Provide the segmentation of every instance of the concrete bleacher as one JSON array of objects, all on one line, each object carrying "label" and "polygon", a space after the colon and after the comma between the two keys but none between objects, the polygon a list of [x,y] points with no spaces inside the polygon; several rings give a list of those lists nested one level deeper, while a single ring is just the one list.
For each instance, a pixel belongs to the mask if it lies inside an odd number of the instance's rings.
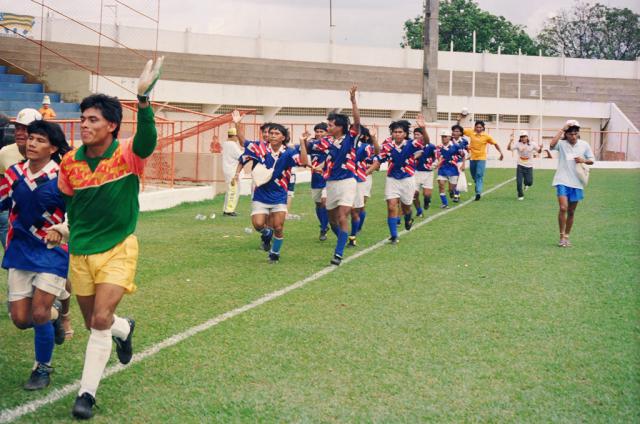
[{"label": "concrete bleacher", "polygon": [[51,92],[43,92],[43,85],[39,83],[27,83],[25,75],[11,74],[6,73],[8,70],[6,66],[0,66],[0,112],[8,116],[12,117],[16,116],[21,109],[28,108],[39,109],[44,95],[49,95],[51,102],[51,106],[55,111],[57,115],[57,119],[71,119],[79,117],[79,105],[75,103],[65,103],[61,101],[61,97],[59,93]]},{"label": "concrete bleacher", "polygon": [[[420,93],[422,89],[422,71],[416,69],[280,60],[164,52],[157,52],[166,57],[163,78],[169,80],[238,85],[316,89],[343,89],[356,81],[362,91],[397,93]],[[572,101],[615,102],[636,126],[640,126],[640,80],[544,75],[542,79],[542,97],[546,100],[567,100]],[[146,60],[126,49],[109,47],[100,47],[100,74],[136,78]],[[37,71],[40,61],[40,46],[26,40],[16,39],[4,39],[0,38],[0,58],[4,57],[29,71]],[[47,42],[45,46],[90,69],[98,68],[96,46],[51,42]],[[475,95],[479,97],[496,97],[498,82],[496,73],[478,72],[475,76]],[[538,74],[520,74],[520,97],[524,99],[539,99],[540,82]],[[453,71],[452,96],[470,96],[472,91],[472,72]],[[518,75],[513,73],[500,74],[500,98],[518,98]],[[78,69],[75,65],[53,53],[43,49],[42,58],[46,70]],[[438,94],[445,95],[449,93],[449,71],[441,70],[438,76]],[[153,52],[141,51],[147,57],[153,57]]]}]

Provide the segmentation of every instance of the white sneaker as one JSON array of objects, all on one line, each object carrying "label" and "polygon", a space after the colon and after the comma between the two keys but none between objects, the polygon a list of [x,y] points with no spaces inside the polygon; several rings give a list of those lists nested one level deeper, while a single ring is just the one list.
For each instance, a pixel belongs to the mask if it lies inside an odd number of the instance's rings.
[{"label": "white sneaker", "polygon": [[520,201],[524,200],[524,199],[523,195],[522,197],[518,197],[519,202]]}]

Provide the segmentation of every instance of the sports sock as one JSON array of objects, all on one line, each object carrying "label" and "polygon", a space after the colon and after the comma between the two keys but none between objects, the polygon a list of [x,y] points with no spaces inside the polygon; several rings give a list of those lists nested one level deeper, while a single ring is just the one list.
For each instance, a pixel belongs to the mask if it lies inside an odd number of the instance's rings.
[{"label": "sports sock", "polygon": [[358,231],[359,232],[362,230],[366,216],[367,215],[365,210],[362,210],[360,213],[360,223]]},{"label": "sports sock", "polygon": [[457,190],[458,189],[454,190],[454,195],[458,196],[459,195],[459,191]]},{"label": "sports sock", "polygon": [[316,207],[316,214],[318,219],[320,223],[321,229],[322,231],[326,231],[328,227],[329,220],[328,217],[328,213],[326,209],[327,208],[320,207]]},{"label": "sports sock", "polygon": [[272,247],[270,253],[278,254],[279,255],[283,242],[283,238],[274,237]]},{"label": "sports sock", "polygon": [[273,234],[273,230],[271,229],[272,228],[266,227],[260,232],[262,233],[262,237],[264,241],[270,241],[272,237]]},{"label": "sports sock", "polygon": [[419,207],[417,207],[416,211],[417,215],[422,215],[423,213],[423,208]]},{"label": "sports sock", "polygon": [[448,205],[448,201],[445,193],[440,193],[440,197],[443,205]]},{"label": "sports sock", "polygon": [[129,323],[126,319],[119,317],[114,314],[114,320],[110,330],[111,330],[112,336],[116,337],[124,341],[128,336],[130,331],[130,327]]},{"label": "sports sock", "polygon": [[351,224],[351,236],[356,236],[359,230],[360,226],[360,219],[356,220],[355,221],[352,217]]},{"label": "sports sock", "polygon": [[340,256],[341,257],[343,256],[345,247],[348,239],[348,233],[339,229],[338,231],[337,238],[338,238],[337,243],[335,250],[335,254]]},{"label": "sports sock", "polygon": [[391,237],[395,237],[394,238],[398,236],[397,225],[397,224],[399,217],[389,217],[387,220],[390,233]]},{"label": "sports sock", "polygon": [[431,196],[424,196],[424,209],[428,209],[431,201]]},{"label": "sports sock", "polygon": [[404,219],[405,223],[408,223],[412,218],[412,214],[410,211],[409,213],[404,215]]},{"label": "sports sock", "polygon": [[54,347],[54,329],[51,321],[48,321],[43,324],[34,324],[34,340],[35,358],[37,362],[45,364],[50,364]]},{"label": "sports sock", "polygon": [[78,396],[86,392],[95,397],[98,386],[104,370],[111,354],[112,344],[112,334],[110,329],[103,330],[92,329],[87,345],[84,366]]}]

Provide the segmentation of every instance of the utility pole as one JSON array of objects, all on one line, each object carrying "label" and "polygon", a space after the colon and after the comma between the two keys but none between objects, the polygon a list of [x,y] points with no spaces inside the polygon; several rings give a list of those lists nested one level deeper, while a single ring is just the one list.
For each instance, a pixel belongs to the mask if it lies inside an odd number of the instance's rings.
[{"label": "utility pole", "polygon": [[424,15],[424,48],[423,69],[422,105],[421,110],[427,122],[433,122],[437,121],[437,98],[438,68],[437,62],[439,38],[439,26],[438,22],[439,10],[439,0],[425,0]]}]

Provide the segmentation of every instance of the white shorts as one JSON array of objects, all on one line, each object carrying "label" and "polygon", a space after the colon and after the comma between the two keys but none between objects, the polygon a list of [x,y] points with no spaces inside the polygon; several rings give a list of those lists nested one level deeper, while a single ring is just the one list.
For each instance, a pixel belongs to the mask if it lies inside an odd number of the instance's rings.
[{"label": "white shorts", "polygon": [[270,213],[281,212],[287,212],[287,204],[268,204],[257,201],[252,201],[252,211],[251,216],[263,214],[268,216]]},{"label": "white shorts", "polygon": [[9,289],[8,300],[11,302],[20,300],[26,298],[31,298],[36,287],[37,288],[53,295],[64,299],[69,297],[65,289],[66,279],[54,274],[48,273],[28,271],[10,268],[8,272],[8,285]]},{"label": "white shorts", "polygon": [[394,199],[400,199],[401,203],[405,205],[411,205],[413,201],[415,189],[415,181],[413,177],[404,178],[399,180],[391,177],[387,177],[385,187],[385,200]]},{"label": "white shorts", "polygon": [[311,190],[312,198],[315,203],[321,203],[322,199],[327,197],[327,192],[326,188],[316,189],[312,188]]},{"label": "white shorts", "polygon": [[438,175],[438,178],[437,176],[438,181],[447,181],[451,184],[453,185],[457,185],[458,180],[459,176],[444,176]]},{"label": "white shorts", "polygon": [[433,171],[416,171],[415,176],[414,174],[416,190],[425,189],[433,189]]},{"label": "white shorts", "polygon": [[368,175],[366,181],[360,184],[364,184],[364,196],[368,198],[371,194],[373,178],[372,175]]},{"label": "white shorts", "polygon": [[[365,205],[365,198],[367,187],[366,188],[367,182],[368,181],[363,181],[365,182],[357,182],[356,187],[356,193],[354,199],[353,207],[356,208],[363,208]],[[369,190],[370,192],[370,188],[369,186]]]},{"label": "white shorts", "polygon": [[336,208],[339,206],[345,206],[352,207],[355,198],[357,182],[354,177],[341,180],[333,180],[327,181],[326,192],[327,190],[327,202],[326,207],[328,211]]}]

